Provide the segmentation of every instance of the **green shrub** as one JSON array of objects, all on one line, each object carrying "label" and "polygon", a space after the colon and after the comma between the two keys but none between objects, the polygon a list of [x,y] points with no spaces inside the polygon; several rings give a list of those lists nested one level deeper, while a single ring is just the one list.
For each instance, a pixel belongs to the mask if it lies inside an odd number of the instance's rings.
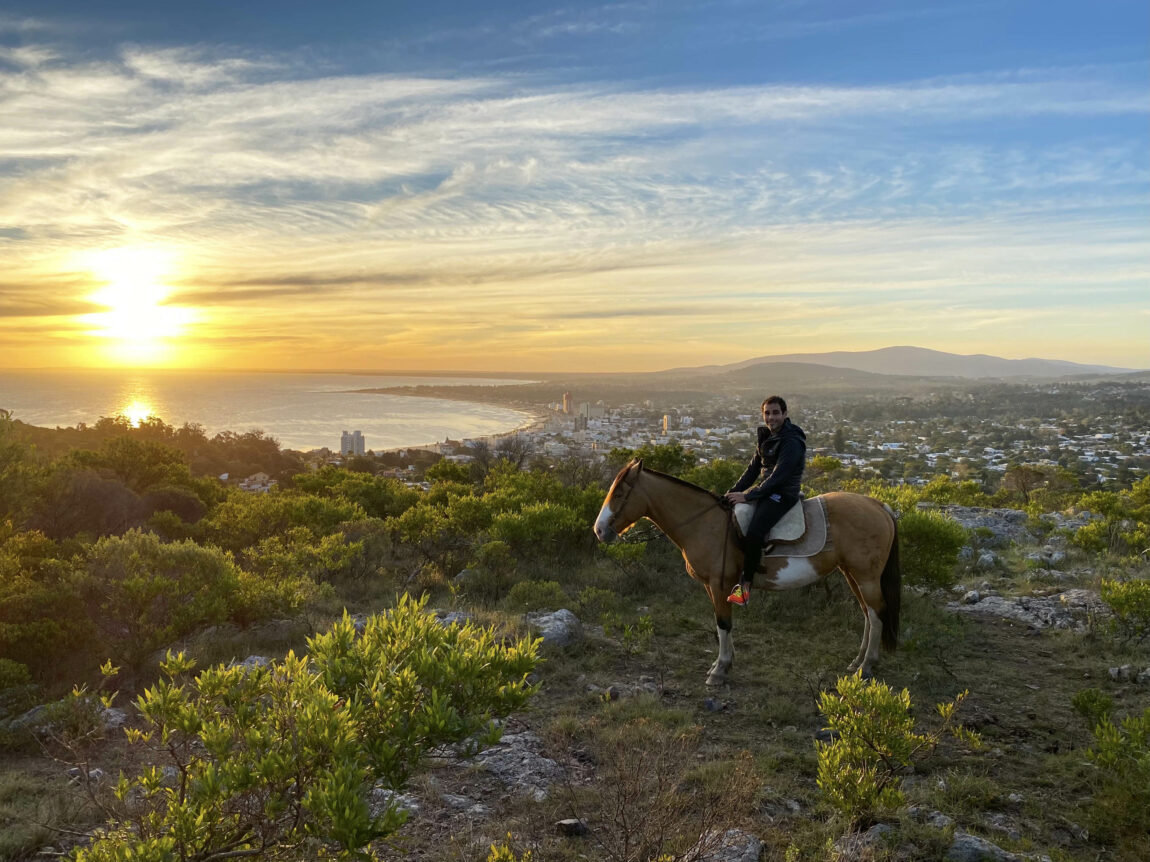
[{"label": "green shrub", "polygon": [[239,606],[240,572],[230,556],[217,548],[200,546],[191,541],[165,543],[153,534],[133,530],[120,537],[106,537],[91,548],[87,564],[89,580],[86,586],[91,614],[116,658],[137,665],[151,653],[202,626],[225,621]]},{"label": "green shrub", "polygon": [[545,610],[558,610],[568,604],[570,600],[560,584],[554,581],[543,581],[529,580],[518,583],[511,587],[504,601],[505,608],[518,612],[525,612]]},{"label": "green shrub", "polygon": [[583,542],[588,542],[591,535],[588,523],[574,511],[561,505],[550,503],[535,503],[524,506],[519,512],[505,512],[495,517],[490,530],[491,538],[505,542],[520,557],[553,557],[573,549]]},{"label": "green shrub", "polygon": [[1139,643],[1150,636],[1150,581],[1138,579],[1122,581],[1103,579],[1099,595],[1113,613],[1112,624],[1117,635],[1125,641],[1132,640]]},{"label": "green shrub", "polygon": [[[152,763],[133,779],[121,776],[110,802],[110,822],[91,845],[76,852],[77,862],[136,859],[214,859],[265,856],[365,858],[366,845],[397,830],[404,818],[392,808],[373,815],[368,799],[376,783],[398,791],[426,751],[465,741],[474,749],[499,738],[494,719],[523,707],[532,690],[524,680],[536,663],[536,645],[528,640],[501,647],[492,632],[470,626],[443,626],[417,602],[404,597],[394,611],[369,619],[361,637],[348,617],[309,642],[310,659],[289,655],[268,667],[215,667],[192,677],[193,663],[182,655],[169,657],[162,669],[166,677],[138,698],[143,727],[127,731],[131,742],[152,748]],[[167,778],[160,764],[165,762],[176,770]]]},{"label": "green shrub", "polygon": [[1145,837],[1150,831],[1150,708],[1146,708],[1141,715],[1128,716],[1117,726],[1109,716],[1102,719],[1094,729],[1095,743],[1086,755],[1099,769],[1100,785],[1091,810],[1092,828],[1109,841],[1126,844],[1132,849],[1145,851]]},{"label": "green shrub", "polygon": [[1114,707],[1114,699],[1098,689],[1088,688],[1079,691],[1072,697],[1071,702],[1075,710],[1086,719],[1090,727],[1095,727],[1100,722],[1110,717]]},{"label": "green shrub", "polygon": [[910,585],[920,585],[935,588],[946,588],[953,585],[959,550],[967,543],[967,532],[963,527],[942,513],[934,511],[913,509],[903,513],[898,523],[901,565],[905,582]]},{"label": "green shrub", "polygon": [[936,729],[924,734],[915,733],[909,692],[905,689],[897,693],[878,680],[864,680],[856,674],[839,678],[835,691],[820,693],[819,706],[834,737],[832,742],[815,742],[818,762],[817,783],[827,804],[854,823],[868,822],[903,805],[904,798],[899,786],[900,776],[917,760],[931,754],[944,735],[950,733],[971,744],[977,744],[977,737],[953,723],[955,712],[967,695],[965,691],[950,702],[937,705],[942,724]]},{"label": "green shrub", "polygon": [[28,667],[24,664],[5,658],[0,657],[0,691],[14,687],[27,685],[32,681]]},{"label": "green shrub", "polygon": [[581,618],[601,622],[606,618],[619,613],[621,604],[620,597],[613,591],[592,586],[588,586],[581,591],[577,599],[578,612]]},{"label": "green shrub", "polygon": [[514,582],[515,573],[517,562],[506,543],[499,541],[492,541],[481,545],[468,565],[466,575],[459,579],[458,590],[469,599],[483,603],[493,603],[503,599]]}]

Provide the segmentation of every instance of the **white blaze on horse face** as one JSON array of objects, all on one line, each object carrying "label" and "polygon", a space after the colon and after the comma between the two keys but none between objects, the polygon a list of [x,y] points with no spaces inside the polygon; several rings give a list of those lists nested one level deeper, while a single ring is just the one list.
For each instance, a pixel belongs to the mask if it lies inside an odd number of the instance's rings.
[{"label": "white blaze on horse face", "polygon": [[594,525],[594,533],[600,542],[607,542],[615,535],[609,525],[613,514],[610,508],[610,502],[605,502],[602,507]]},{"label": "white blaze on horse face", "polygon": [[819,579],[819,573],[807,558],[797,557],[792,557],[787,559],[785,564],[772,577],[775,589],[788,589],[801,587],[813,583]]}]

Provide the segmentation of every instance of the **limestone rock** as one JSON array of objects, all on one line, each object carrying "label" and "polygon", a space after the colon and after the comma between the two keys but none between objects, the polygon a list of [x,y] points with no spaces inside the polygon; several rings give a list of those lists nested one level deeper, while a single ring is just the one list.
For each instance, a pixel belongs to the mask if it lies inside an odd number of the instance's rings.
[{"label": "limestone rock", "polygon": [[541,612],[533,613],[528,613],[525,617],[526,622],[538,631],[544,643],[556,646],[564,646],[579,640],[583,637],[582,625],[574,613],[567,609],[561,609],[552,613]]}]

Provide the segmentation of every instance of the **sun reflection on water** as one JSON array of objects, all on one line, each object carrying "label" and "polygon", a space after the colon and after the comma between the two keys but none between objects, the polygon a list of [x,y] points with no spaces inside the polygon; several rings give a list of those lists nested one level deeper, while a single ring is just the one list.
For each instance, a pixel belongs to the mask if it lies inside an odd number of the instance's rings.
[{"label": "sun reflection on water", "polygon": [[128,420],[132,427],[139,427],[144,421],[150,417],[155,416],[155,410],[150,404],[143,400],[135,399],[119,410],[119,415]]}]

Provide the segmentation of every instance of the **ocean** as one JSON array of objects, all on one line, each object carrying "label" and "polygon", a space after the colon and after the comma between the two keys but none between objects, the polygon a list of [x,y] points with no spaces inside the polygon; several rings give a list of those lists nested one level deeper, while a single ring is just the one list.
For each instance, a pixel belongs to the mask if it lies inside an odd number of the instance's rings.
[{"label": "ocean", "polygon": [[361,430],[368,449],[379,451],[453,439],[483,437],[512,431],[532,421],[528,413],[480,403],[350,391],[360,389],[426,384],[486,386],[527,381],[453,377],[413,377],[369,375],[182,371],[50,370],[0,371],[0,408],[10,411],[13,418],[36,426],[63,427],[94,423],[102,417],[123,415],[135,421],[151,414],[176,427],[188,422],[200,424],[209,435],[225,430],[243,433],[257,428],[277,439],[284,448],[307,450],[324,447],[338,451],[341,431]]}]

